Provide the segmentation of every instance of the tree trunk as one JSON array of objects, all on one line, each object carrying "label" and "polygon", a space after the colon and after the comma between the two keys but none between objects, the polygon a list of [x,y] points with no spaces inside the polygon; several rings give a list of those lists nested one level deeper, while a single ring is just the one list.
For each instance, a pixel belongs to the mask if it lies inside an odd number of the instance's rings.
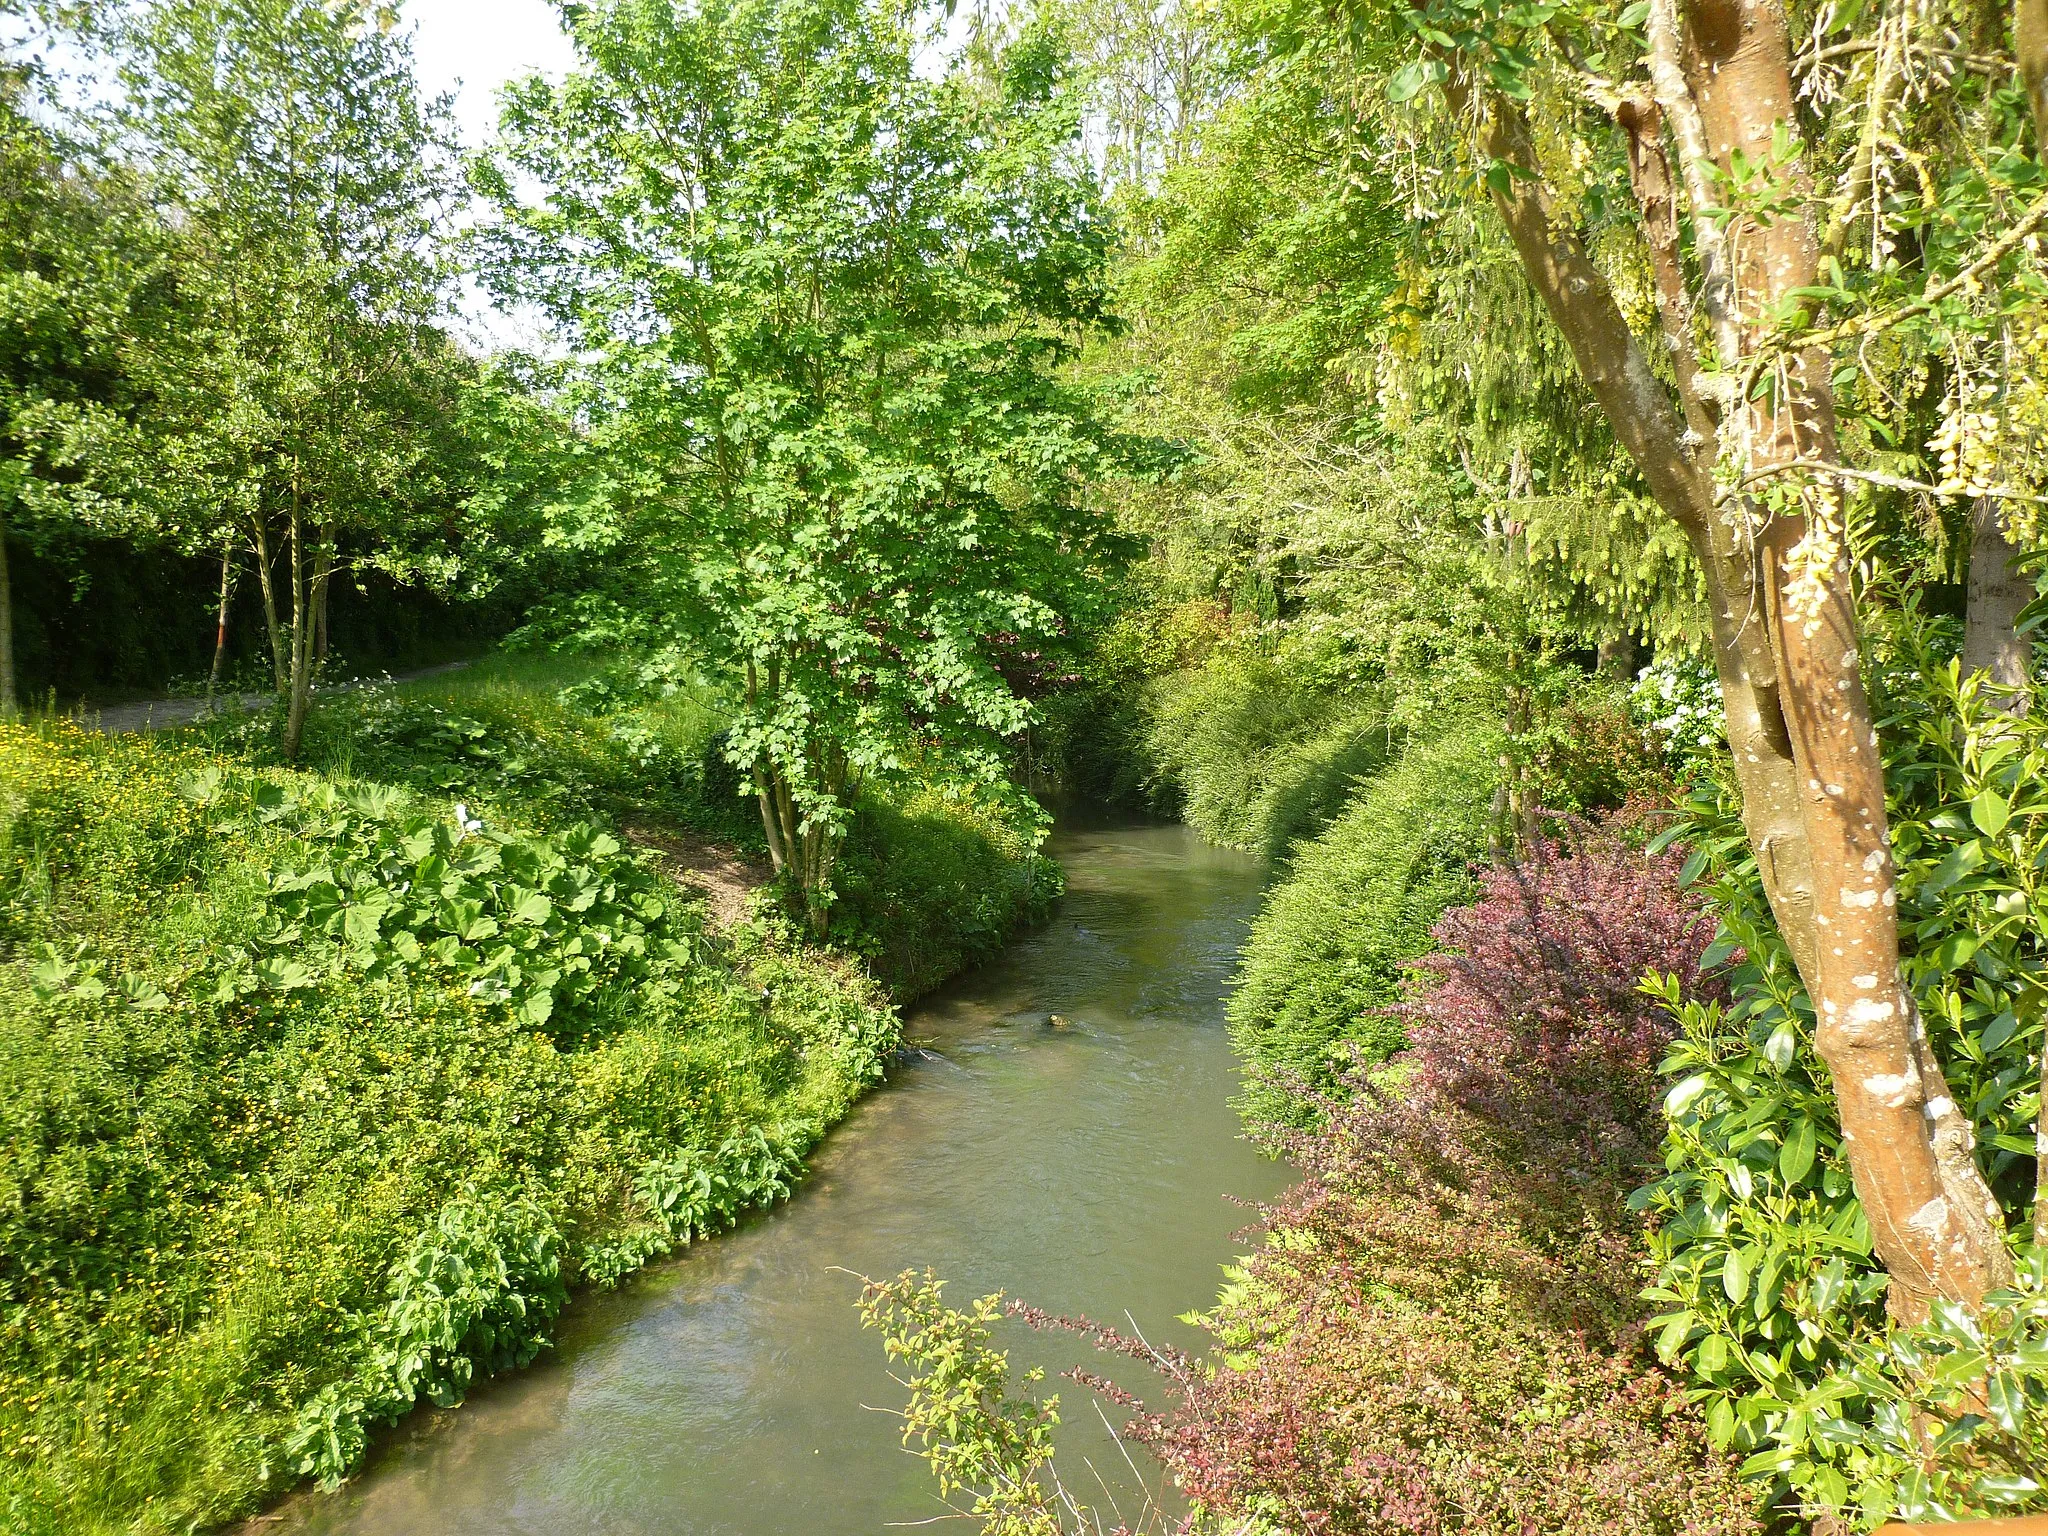
[{"label": "tree trunk", "polygon": [[[1770,906],[1817,1008],[1817,1045],[1835,1077],[1849,1159],[1900,1318],[1920,1317],[1935,1294],[1973,1304],[2009,1274],[1998,1210],[1971,1154],[1971,1128],[1948,1096],[1899,966],[1894,884],[1877,741],[1862,685],[1846,555],[1823,537],[1786,563],[1810,531],[1803,515],[1779,516],[1758,533],[1722,513],[1701,428],[1712,421],[1724,446],[1731,430],[1739,466],[1769,468],[1799,456],[1831,461],[1835,451],[1825,358],[1795,358],[1762,404],[1727,422],[1696,376],[1683,422],[1573,228],[1555,214],[1521,109],[1497,95],[1486,103],[1486,150],[1523,171],[1490,190],[1524,266],[1614,431],[1661,506],[1686,533],[1708,583],[1716,661],[1746,825]],[[1678,90],[1679,142],[1702,145],[1724,177],[1738,148],[1755,165],[1771,166],[1773,128],[1793,119],[1784,18],[1768,0],[1708,0],[1694,8],[1685,81],[1662,70],[1659,94]],[[1715,270],[1707,318],[1722,355],[1751,348],[1794,289],[1815,284],[1814,233],[1802,219],[1743,230],[1740,261]],[[1652,260],[1669,339],[1692,334],[1675,263]],[[1644,197],[1645,224],[1676,218],[1668,163],[1663,207]],[[1467,107],[1474,84],[1454,73],[1449,87],[1454,106]],[[1638,130],[1632,161],[1648,156],[1653,141]],[[1684,185],[1704,184],[1707,167],[1687,165]],[[1652,258],[1668,233],[1652,228]]]},{"label": "tree trunk", "polygon": [[1602,638],[1598,646],[1596,662],[1596,675],[1609,681],[1626,682],[1635,675],[1637,648],[1635,638],[1627,633]]},{"label": "tree trunk", "polygon": [[272,556],[268,545],[266,524],[260,516],[252,519],[257,568],[277,692],[282,696],[287,692],[289,684],[289,667],[278,605],[276,599]]},{"label": "tree trunk", "polygon": [[2014,15],[2014,47],[2018,69],[2026,90],[2037,134],[2036,158],[2048,160],[2048,0],[2016,0]]},{"label": "tree trunk", "polygon": [[11,717],[19,712],[19,704],[14,646],[14,632],[10,570],[7,557],[7,528],[4,503],[0,503],[0,717]]},{"label": "tree trunk", "polygon": [[1971,548],[1967,584],[1967,608],[1961,663],[1964,676],[1982,672],[2007,696],[1999,700],[2021,714],[2028,710],[2032,667],[2032,639],[2017,632],[2018,616],[2035,597],[2034,583],[2017,565],[2018,552],[2005,536],[1994,497],[1978,497],[1973,504]]},{"label": "tree trunk", "polygon": [[295,491],[289,526],[289,551],[292,613],[289,688],[282,752],[286,762],[297,762],[309,700],[312,645],[311,626],[311,591],[306,572],[303,520]]},{"label": "tree trunk", "polygon": [[329,603],[334,552],[332,539],[325,539],[322,545],[322,563],[316,577],[315,620],[316,645],[313,672],[316,679],[324,678],[329,649]]},{"label": "tree trunk", "polygon": [[[1750,510],[1764,557],[1766,612],[1778,661],[1779,694],[1802,790],[1801,811],[1813,879],[1815,943],[1802,973],[1816,1010],[1816,1047],[1833,1079],[1852,1176],[1890,1282],[1889,1303],[1895,1318],[1917,1322],[1937,1295],[1973,1306],[2011,1274],[1999,1208],[1974,1160],[1974,1127],[1953,1103],[1901,970],[1895,889],[1879,742],[1861,678],[1859,639],[1839,483],[1786,481],[1774,511]],[[1684,67],[1711,154],[1725,175],[1739,154],[1753,167],[1774,165],[1773,139],[1789,129],[1798,143],[1785,17],[1775,0],[1691,0]],[[1754,474],[1794,462],[1833,463],[1837,457],[1829,357],[1812,349],[1783,360],[1759,397],[1737,406],[1736,467]],[[1804,289],[1819,284],[1819,247],[1807,218],[1781,216],[1730,238],[1732,293],[1746,353],[1754,355]],[[1798,206],[1811,195],[1802,163],[1770,169]]]},{"label": "tree trunk", "polygon": [[207,697],[210,702],[222,683],[228,647],[230,615],[233,584],[233,552],[232,537],[224,538],[217,615],[216,645],[209,676]]}]

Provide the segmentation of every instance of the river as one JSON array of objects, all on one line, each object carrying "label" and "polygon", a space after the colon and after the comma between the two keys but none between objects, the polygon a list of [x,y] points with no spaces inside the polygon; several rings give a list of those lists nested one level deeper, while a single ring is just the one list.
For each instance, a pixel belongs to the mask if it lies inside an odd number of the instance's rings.
[{"label": "river", "polygon": [[[1227,1101],[1237,1085],[1221,1019],[1224,984],[1264,881],[1258,860],[1206,847],[1183,827],[1063,824],[1049,848],[1068,870],[1069,893],[1047,925],[910,1012],[907,1061],[826,1140],[795,1200],[608,1293],[580,1298],[560,1325],[557,1348],[528,1370],[481,1386],[460,1410],[417,1414],[349,1486],[296,1501],[269,1530],[326,1536],[862,1536],[945,1515],[925,1466],[900,1449],[901,1390],[888,1378],[879,1337],[859,1328],[852,1271],[881,1276],[928,1265],[947,1278],[956,1305],[992,1289],[1190,1346],[1200,1340],[1176,1315],[1210,1303],[1250,1212],[1225,1198],[1269,1199],[1286,1175],[1244,1143]],[[1064,1407],[1060,1462],[1067,1484],[1104,1511],[1133,1521],[1157,1475],[1136,1450],[1129,1466],[1084,1388],[1052,1379]],[[1005,1324],[1013,1361],[1058,1369],[1087,1357],[1085,1346]],[[1157,1384],[1126,1362],[1108,1373],[1157,1400]]]}]

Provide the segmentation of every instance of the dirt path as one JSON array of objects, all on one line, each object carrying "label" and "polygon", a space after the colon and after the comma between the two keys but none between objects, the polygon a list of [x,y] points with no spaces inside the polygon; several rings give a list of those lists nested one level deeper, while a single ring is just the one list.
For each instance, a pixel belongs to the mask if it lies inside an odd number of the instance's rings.
[{"label": "dirt path", "polygon": [[630,843],[655,854],[658,865],[672,880],[707,898],[715,927],[727,928],[747,914],[749,896],[772,879],[769,870],[744,859],[729,848],[683,832],[665,831],[630,822],[622,830]]},{"label": "dirt path", "polygon": [[[168,698],[135,702],[95,710],[82,706],[78,717],[88,728],[108,733],[149,731],[189,724],[209,713],[241,713],[265,707],[277,696],[270,693],[246,693],[216,696],[210,700],[202,697]],[[358,680],[321,688],[317,692],[327,695],[349,692],[362,687],[413,681],[462,670],[473,663],[459,660],[386,678]]]}]

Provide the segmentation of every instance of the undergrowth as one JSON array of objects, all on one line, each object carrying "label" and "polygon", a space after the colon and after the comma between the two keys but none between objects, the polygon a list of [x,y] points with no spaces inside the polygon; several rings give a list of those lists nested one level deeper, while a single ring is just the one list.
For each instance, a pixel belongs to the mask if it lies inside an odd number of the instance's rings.
[{"label": "undergrowth", "polygon": [[1360,785],[1350,805],[1319,838],[1300,846],[1252,925],[1228,1009],[1232,1038],[1251,1075],[1240,1105],[1251,1119],[1290,1119],[1310,1112],[1295,1088],[1328,1089],[1357,1054],[1381,1061],[1402,1047],[1407,1031],[1397,1012],[1403,967],[1431,948],[1430,928],[1447,908],[1470,897],[1476,889],[1470,868],[1485,852],[1497,743],[1493,730],[1474,722],[1408,745],[1389,769]]}]

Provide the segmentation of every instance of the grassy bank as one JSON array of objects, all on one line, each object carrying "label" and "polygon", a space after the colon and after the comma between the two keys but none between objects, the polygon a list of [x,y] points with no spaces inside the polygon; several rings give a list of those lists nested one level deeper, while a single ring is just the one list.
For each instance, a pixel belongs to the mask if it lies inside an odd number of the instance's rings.
[{"label": "grassy bank", "polygon": [[916,784],[877,797],[857,828],[864,882],[845,904],[838,952],[804,946],[765,895],[752,919],[726,930],[628,843],[629,828],[746,844],[746,810],[710,749],[721,719],[708,689],[648,696],[560,663],[497,661],[457,675],[332,700],[316,717],[302,768],[273,762],[268,723],[250,718],[160,737],[101,737],[62,721],[0,726],[0,1522],[26,1534],[192,1530],[244,1513],[298,1479],[348,1471],[377,1427],[421,1400],[456,1401],[472,1378],[530,1360],[574,1286],[605,1283],[791,1189],[812,1144],[882,1070],[898,1029],[887,983],[913,990],[991,946],[1057,888],[1026,827]]}]

